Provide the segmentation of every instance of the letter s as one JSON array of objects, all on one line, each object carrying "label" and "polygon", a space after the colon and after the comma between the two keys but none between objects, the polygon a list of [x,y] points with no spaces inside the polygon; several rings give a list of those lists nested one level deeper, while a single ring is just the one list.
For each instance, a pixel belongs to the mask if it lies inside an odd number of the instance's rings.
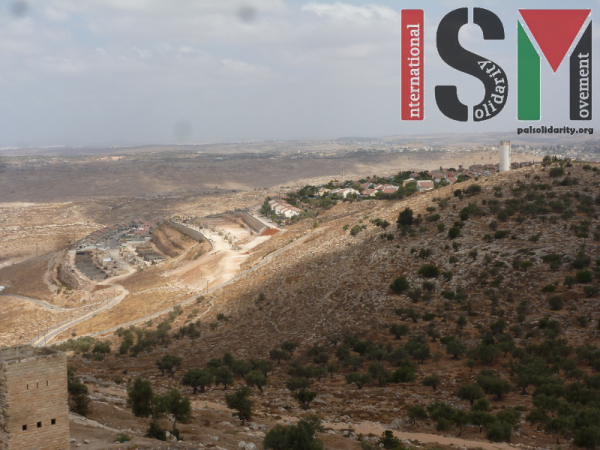
[{"label": "letter s", "polygon": [[[459,32],[462,26],[468,23],[468,8],[460,8],[447,14],[440,23],[437,32],[437,47],[439,55],[445,63],[457,70],[470,75],[478,79],[485,85],[485,95],[483,101],[473,108],[474,112],[490,101],[494,104],[493,111],[482,118],[475,117],[475,121],[487,120],[495,116],[504,108],[508,94],[508,79],[503,69],[497,64],[490,60],[468,51],[462,47],[459,41]],[[457,86],[436,86],[435,91],[436,102],[441,112],[451,119],[463,122],[468,121],[468,107],[458,100]],[[474,23],[481,27],[485,40],[504,40],[505,36],[503,24],[497,15],[490,11],[482,8],[474,8]],[[494,78],[503,79],[504,97],[502,104],[495,102],[492,96],[495,91],[497,83]],[[490,71],[483,70],[479,63],[489,61],[489,67],[495,67],[492,76]]]}]

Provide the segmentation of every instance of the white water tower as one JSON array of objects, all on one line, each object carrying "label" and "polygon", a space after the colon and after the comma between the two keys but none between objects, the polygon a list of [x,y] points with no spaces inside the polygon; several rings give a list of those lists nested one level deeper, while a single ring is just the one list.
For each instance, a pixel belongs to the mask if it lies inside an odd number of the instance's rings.
[{"label": "white water tower", "polygon": [[500,141],[499,158],[499,171],[502,172],[509,171],[511,167],[511,146],[509,141]]}]

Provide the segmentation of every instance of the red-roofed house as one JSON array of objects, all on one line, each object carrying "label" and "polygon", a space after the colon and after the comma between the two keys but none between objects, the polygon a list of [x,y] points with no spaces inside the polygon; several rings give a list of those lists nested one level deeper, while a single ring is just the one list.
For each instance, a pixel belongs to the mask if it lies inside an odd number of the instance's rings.
[{"label": "red-roofed house", "polygon": [[418,192],[423,192],[431,190],[434,188],[434,182],[429,180],[424,180],[422,181],[417,181],[417,188]]}]

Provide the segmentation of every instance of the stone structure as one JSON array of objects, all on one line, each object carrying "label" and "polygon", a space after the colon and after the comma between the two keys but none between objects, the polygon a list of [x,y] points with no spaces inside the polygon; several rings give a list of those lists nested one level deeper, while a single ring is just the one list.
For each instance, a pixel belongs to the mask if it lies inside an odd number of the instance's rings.
[{"label": "stone structure", "polygon": [[499,172],[505,172],[511,170],[511,146],[509,141],[500,141],[499,158]]},{"label": "stone structure", "polygon": [[69,439],[69,416],[67,382],[67,361],[66,354],[50,348],[35,348],[31,346],[19,346],[0,349],[0,450],[65,450],[70,448]]},{"label": "stone structure", "polygon": [[269,228],[268,226],[255,218],[249,214],[243,211],[236,211],[234,214],[242,219],[246,225],[250,228],[256,233],[261,233],[264,229]]}]

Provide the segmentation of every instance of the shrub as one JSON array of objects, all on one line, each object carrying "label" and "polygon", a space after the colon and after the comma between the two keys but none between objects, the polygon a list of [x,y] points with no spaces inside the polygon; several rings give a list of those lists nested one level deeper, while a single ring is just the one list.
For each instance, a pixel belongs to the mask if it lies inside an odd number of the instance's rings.
[{"label": "shrub", "polygon": [[433,278],[438,276],[440,272],[438,268],[434,265],[424,265],[419,269],[418,274],[426,278]]},{"label": "shrub", "polygon": [[483,397],[484,397],[484,393],[482,389],[477,385],[462,385],[458,392],[456,396],[461,399],[469,401],[472,406],[475,401]]},{"label": "shrub", "polygon": [[471,184],[465,191],[465,194],[470,195],[475,195],[480,193],[482,189],[480,185],[475,184]]},{"label": "shrub", "polygon": [[121,443],[125,443],[131,441],[132,439],[131,437],[125,434],[121,433],[122,434],[119,434],[116,440],[117,442]]},{"label": "shrub", "polygon": [[247,386],[243,386],[235,392],[231,394],[226,394],[225,397],[226,403],[229,408],[236,411],[235,415],[242,421],[242,425],[244,425],[246,421],[252,419],[252,410],[253,402],[249,398],[252,393],[252,389]]},{"label": "shrub", "polygon": [[600,428],[597,426],[584,426],[577,430],[575,434],[574,439],[575,444],[581,447],[585,447],[593,449],[600,446]]},{"label": "shrub", "polygon": [[439,232],[443,232],[445,229],[445,224],[443,223],[438,223],[437,228],[437,229]]},{"label": "shrub", "polygon": [[535,264],[531,261],[522,261],[520,264],[520,268],[525,271],[526,271],[534,265]]},{"label": "shrub", "polygon": [[404,210],[399,213],[399,217],[398,218],[397,223],[400,227],[405,226],[410,226],[413,224],[414,220],[414,215],[412,209],[411,209],[407,207]]},{"label": "shrub", "polygon": [[502,239],[508,236],[509,235],[509,231],[507,230],[497,230],[494,234],[494,238],[497,239]]},{"label": "shrub", "polygon": [[492,442],[509,442],[512,435],[512,426],[505,422],[499,422],[491,423],[486,433],[486,438]]},{"label": "shrub", "polygon": [[555,291],[556,290],[556,286],[552,284],[551,284],[544,286],[541,291],[541,292],[546,293],[551,293]]},{"label": "shrub", "polygon": [[454,239],[460,236],[460,228],[456,227],[458,226],[454,226],[448,230],[448,236],[450,239]]},{"label": "shrub", "polygon": [[396,278],[392,284],[390,285],[390,289],[394,292],[399,293],[404,292],[408,289],[410,285],[408,281],[405,276],[401,276]]},{"label": "shrub", "polygon": [[419,405],[413,405],[408,408],[408,418],[410,423],[414,423],[418,420],[424,420],[428,418],[428,415],[426,410],[423,406]]},{"label": "shrub", "polygon": [[435,391],[440,383],[441,380],[440,377],[436,374],[424,377],[422,383],[424,386],[431,387]]},{"label": "shrub", "polygon": [[592,281],[592,272],[589,270],[583,270],[581,271],[577,271],[576,274],[576,279],[578,283],[588,283]]},{"label": "shrub", "polygon": [[146,433],[146,437],[163,441],[166,441],[167,437],[166,434],[166,430],[162,429],[162,428],[159,423],[154,420],[152,420],[148,429]]},{"label": "shrub", "polygon": [[361,231],[361,227],[358,225],[354,225],[356,226],[353,226],[350,232],[351,236],[354,236],[358,235]]},{"label": "shrub", "polygon": [[264,439],[263,444],[265,450],[285,450],[292,449],[315,450],[322,450],[324,447],[322,442],[314,434],[318,431],[324,431],[319,418],[315,415],[302,418],[298,423],[285,426],[277,424],[272,429],[268,431]]},{"label": "shrub", "polygon": [[600,287],[596,285],[589,285],[584,287],[584,292],[588,298],[596,296],[600,291]]},{"label": "shrub", "polygon": [[563,168],[561,167],[555,167],[550,169],[549,174],[550,177],[557,177],[564,176],[565,172]]},{"label": "shrub", "polygon": [[67,388],[68,386],[69,404],[70,410],[80,415],[85,416],[87,415],[88,407],[90,401],[88,395],[88,388],[76,375],[76,370],[68,365],[67,372]]},{"label": "shrub", "polygon": [[557,295],[551,297],[548,301],[551,310],[556,311],[560,310],[563,308],[564,304],[562,297],[563,296]]}]

